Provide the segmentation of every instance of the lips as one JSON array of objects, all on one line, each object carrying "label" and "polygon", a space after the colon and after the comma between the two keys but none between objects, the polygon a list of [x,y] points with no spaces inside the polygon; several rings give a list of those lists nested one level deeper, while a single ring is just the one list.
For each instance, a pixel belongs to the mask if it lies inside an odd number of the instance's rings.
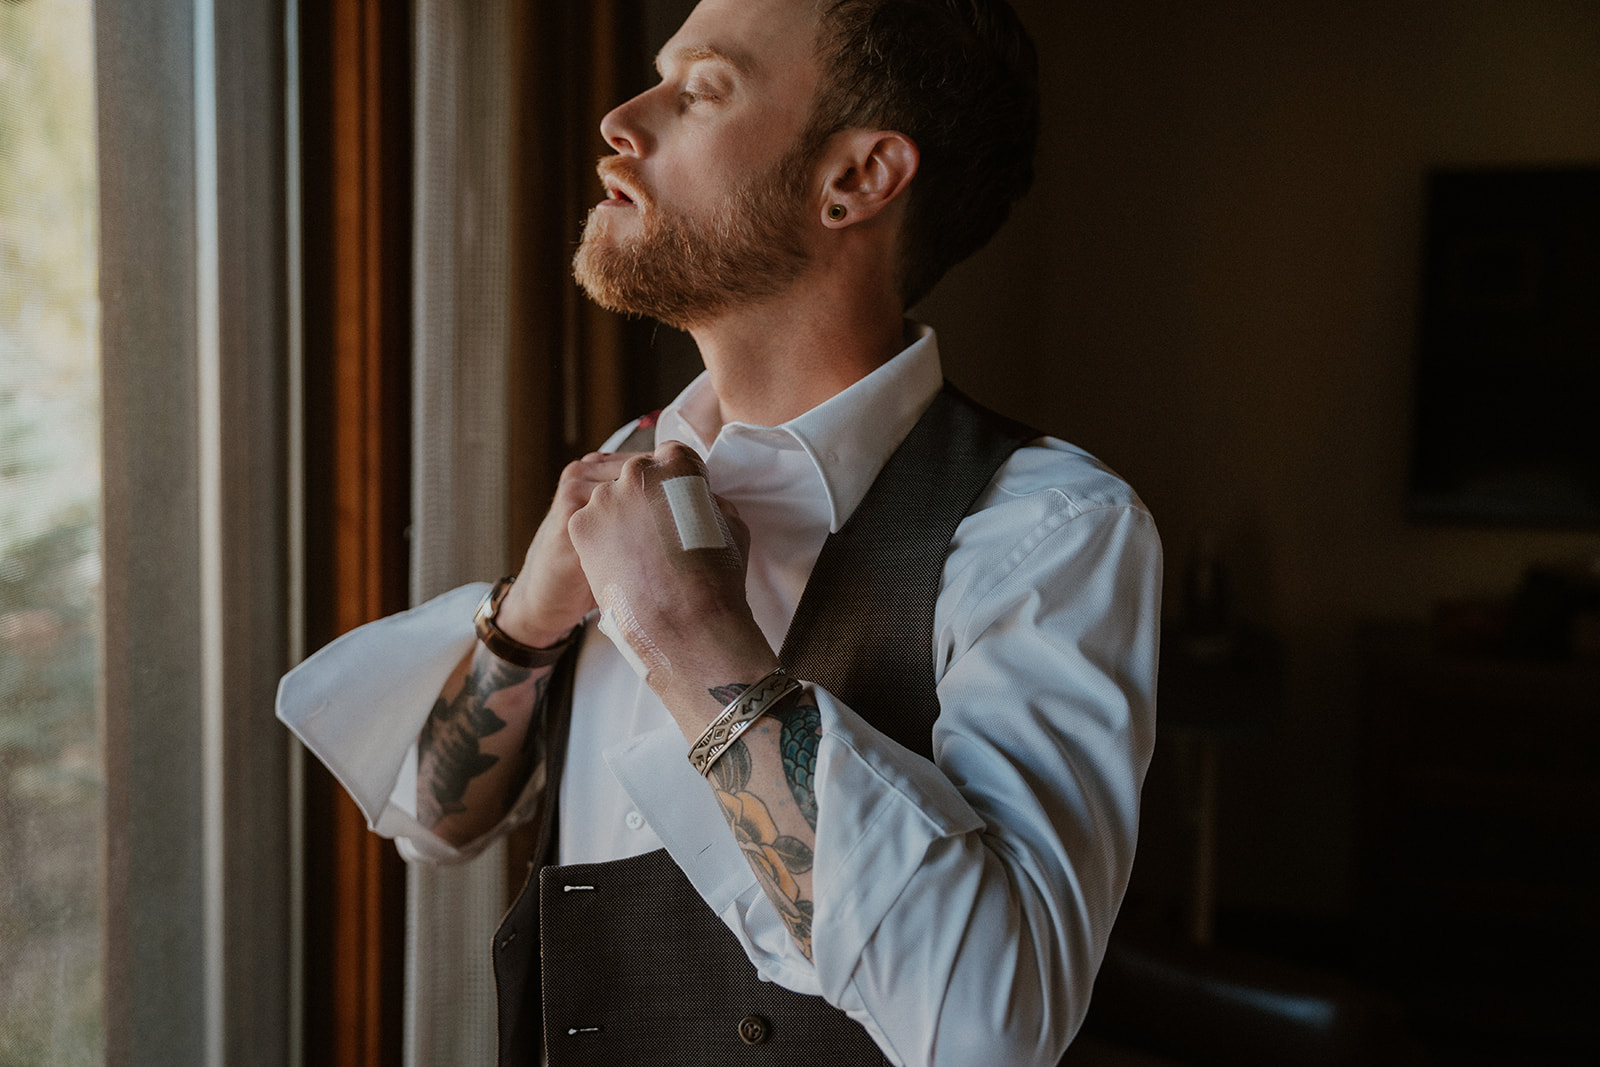
[{"label": "lips", "polygon": [[628,172],[628,164],[620,157],[605,157],[600,161],[597,171],[608,198],[603,204],[611,206],[635,206],[648,208],[648,198],[636,176]]}]

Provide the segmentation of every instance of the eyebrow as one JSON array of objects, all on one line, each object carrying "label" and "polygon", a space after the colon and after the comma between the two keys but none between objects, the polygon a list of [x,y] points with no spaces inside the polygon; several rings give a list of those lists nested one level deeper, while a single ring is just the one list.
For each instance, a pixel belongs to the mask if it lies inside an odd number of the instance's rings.
[{"label": "eyebrow", "polygon": [[684,63],[689,64],[705,61],[720,61],[732,67],[740,74],[749,74],[755,65],[752,57],[745,53],[726,49],[710,44],[702,44],[671,49],[663,49],[655,58],[654,65],[658,76],[664,77],[663,62],[671,51],[672,57]]}]

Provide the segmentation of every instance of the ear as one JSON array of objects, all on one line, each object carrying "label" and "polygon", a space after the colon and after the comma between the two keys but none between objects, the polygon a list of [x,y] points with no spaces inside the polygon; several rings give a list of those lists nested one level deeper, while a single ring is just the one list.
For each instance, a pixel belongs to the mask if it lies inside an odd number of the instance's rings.
[{"label": "ear", "polygon": [[821,208],[821,222],[830,229],[840,229],[875,217],[903,198],[920,165],[920,151],[907,135],[891,131],[858,130],[846,130],[834,136],[826,152],[827,193]]}]

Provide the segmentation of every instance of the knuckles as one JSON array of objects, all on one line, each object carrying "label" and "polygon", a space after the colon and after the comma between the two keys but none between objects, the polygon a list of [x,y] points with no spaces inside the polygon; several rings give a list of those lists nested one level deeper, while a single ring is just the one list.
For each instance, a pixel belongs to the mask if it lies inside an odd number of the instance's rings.
[{"label": "knuckles", "polygon": [[689,446],[677,441],[667,441],[657,447],[652,457],[655,466],[662,468],[669,475],[696,474],[704,476],[706,467],[700,456]]},{"label": "knuckles", "polygon": [[648,454],[638,454],[625,461],[618,476],[617,485],[636,486],[642,484],[644,472],[653,465],[653,457]]},{"label": "knuckles", "polygon": [[566,527],[568,538],[574,548],[581,552],[590,541],[590,535],[595,529],[595,515],[585,507],[580,507],[569,516],[566,522]]}]

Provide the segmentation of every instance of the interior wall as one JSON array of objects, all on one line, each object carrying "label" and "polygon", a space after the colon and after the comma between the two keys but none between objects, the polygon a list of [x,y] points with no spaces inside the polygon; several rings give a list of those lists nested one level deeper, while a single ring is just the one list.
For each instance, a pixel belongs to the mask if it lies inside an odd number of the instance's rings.
[{"label": "interior wall", "polygon": [[940,329],[948,373],[981,398],[1089,448],[1130,479],[1153,510],[1166,542],[1168,607],[1174,611],[1185,557],[1206,530],[1220,538],[1241,615],[1273,626],[1287,644],[1289,696],[1280,722],[1223,753],[1222,902],[1309,911],[1336,911],[1348,901],[1358,660],[1353,639],[1360,620],[1383,615],[1424,618],[1439,599],[1510,592],[1530,561],[1600,554],[1600,534],[1412,525],[1403,515],[1425,171],[1434,166],[1600,162],[1600,6],[1584,0],[1236,0],[1202,5],[1166,0],[1128,0],[1114,5],[1012,0],[1042,49],[1045,120],[1036,188],[995,244],[953,273],[917,312]]}]

